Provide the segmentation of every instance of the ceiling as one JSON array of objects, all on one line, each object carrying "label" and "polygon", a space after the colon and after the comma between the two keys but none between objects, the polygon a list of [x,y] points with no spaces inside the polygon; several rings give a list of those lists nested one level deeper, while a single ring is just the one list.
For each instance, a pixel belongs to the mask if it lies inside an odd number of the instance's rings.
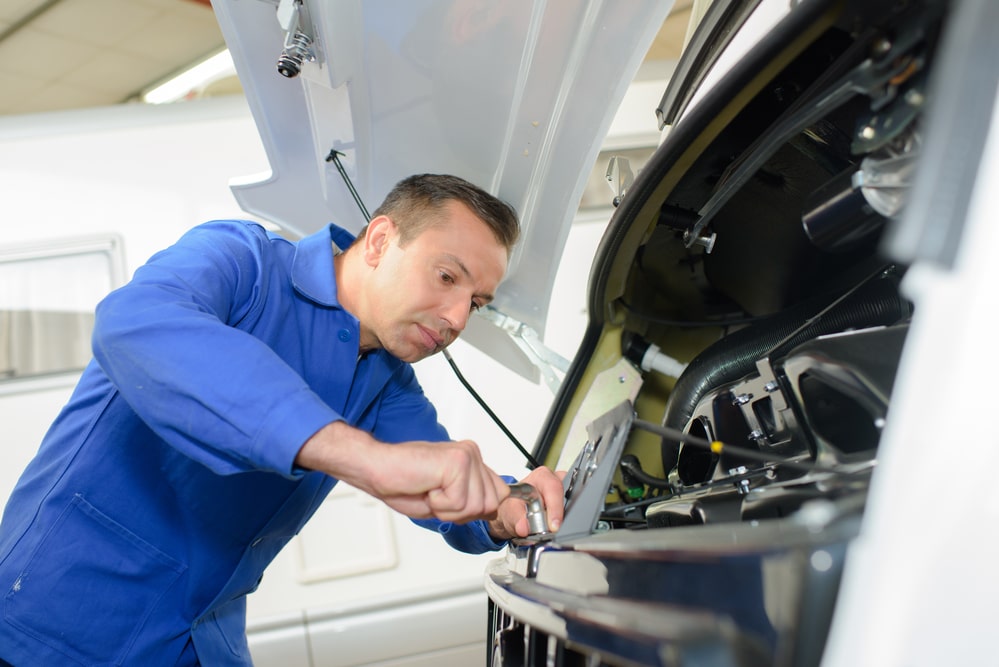
[{"label": "ceiling", "polygon": [[135,99],[146,89],[223,48],[225,44],[208,0],[0,0],[0,114],[7,115],[120,104]]},{"label": "ceiling", "polygon": [[[0,116],[114,105],[139,101],[143,92],[226,47],[208,0],[0,0]],[[685,34],[692,0],[678,0],[646,60],[652,63],[676,60]],[[234,76],[213,83],[206,89],[191,92],[189,98],[242,92]]]}]

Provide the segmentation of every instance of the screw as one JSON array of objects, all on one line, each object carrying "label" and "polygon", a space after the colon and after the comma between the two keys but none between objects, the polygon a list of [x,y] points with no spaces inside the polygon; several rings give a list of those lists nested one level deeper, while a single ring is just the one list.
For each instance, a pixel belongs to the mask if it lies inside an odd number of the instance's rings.
[{"label": "screw", "polygon": [[876,57],[882,57],[888,54],[891,49],[892,49],[893,45],[892,41],[886,37],[882,36],[875,40],[872,45],[872,54]]},{"label": "screw", "polygon": [[921,107],[926,99],[920,90],[910,89],[905,93],[904,98],[909,105],[913,107]]}]

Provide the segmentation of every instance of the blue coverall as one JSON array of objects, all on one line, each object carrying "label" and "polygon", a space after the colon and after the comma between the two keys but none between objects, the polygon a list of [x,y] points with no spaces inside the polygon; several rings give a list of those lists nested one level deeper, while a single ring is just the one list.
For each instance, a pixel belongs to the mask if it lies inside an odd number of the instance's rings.
[{"label": "blue coverall", "polygon": [[[250,665],[245,635],[245,596],[256,588],[267,564],[302,527],[337,481],[324,474],[296,469],[293,462],[299,447],[323,426],[339,418],[388,442],[448,439],[409,365],[380,350],[358,357],[359,322],[338,303],[331,241],[346,249],[353,237],[333,224],[295,243],[246,221],[216,221],[196,227],[140,268],[128,284],[108,295],[97,308],[92,361],[12,493],[0,524],[0,589],[4,595],[0,634],[0,657],[18,666],[55,665]],[[455,548],[473,553],[499,548],[479,521],[464,526],[423,520]]]}]

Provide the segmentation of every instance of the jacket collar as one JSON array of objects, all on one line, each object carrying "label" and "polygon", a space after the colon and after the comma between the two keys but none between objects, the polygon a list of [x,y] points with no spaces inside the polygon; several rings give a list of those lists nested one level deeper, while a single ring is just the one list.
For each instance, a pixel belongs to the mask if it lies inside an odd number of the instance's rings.
[{"label": "jacket collar", "polygon": [[[302,295],[319,304],[340,310],[347,314],[359,329],[359,323],[353,315],[344,310],[339,302],[333,262],[333,242],[339,249],[346,250],[354,241],[356,236],[332,223],[315,233],[300,240],[296,248],[291,272],[294,288]],[[383,349],[376,349],[364,356],[370,363],[367,382],[373,392],[384,383],[386,377],[406,363],[397,359]]]},{"label": "jacket collar", "polygon": [[295,289],[308,298],[322,305],[340,308],[335,277],[333,259],[334,255],[332,243],[345,250],[356,238],[350,232],[331,223],[317,232],[301,239],[298,243],[292,265],[292,280]]}]

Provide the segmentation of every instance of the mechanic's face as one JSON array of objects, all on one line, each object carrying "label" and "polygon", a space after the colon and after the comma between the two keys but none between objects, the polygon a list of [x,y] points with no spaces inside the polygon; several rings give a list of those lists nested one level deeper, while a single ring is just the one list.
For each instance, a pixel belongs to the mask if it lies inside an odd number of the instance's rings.
[{"label": "mechanic's face", "polygon": [[362,326],[362,348],[382,347],[401,360],[415,362],[439,351],[454,341],[464,328],[472,312],[490,302],[505,272],[508,259],[507,251],[485,224],[460,202],[450,200],[442,213],[443,221],[425,230],[400,248],[398,229],[389,217],[381,216],[371,221],[366,232],[365,259],[373,270],[365,287],[368,298],[368,308]]}]

